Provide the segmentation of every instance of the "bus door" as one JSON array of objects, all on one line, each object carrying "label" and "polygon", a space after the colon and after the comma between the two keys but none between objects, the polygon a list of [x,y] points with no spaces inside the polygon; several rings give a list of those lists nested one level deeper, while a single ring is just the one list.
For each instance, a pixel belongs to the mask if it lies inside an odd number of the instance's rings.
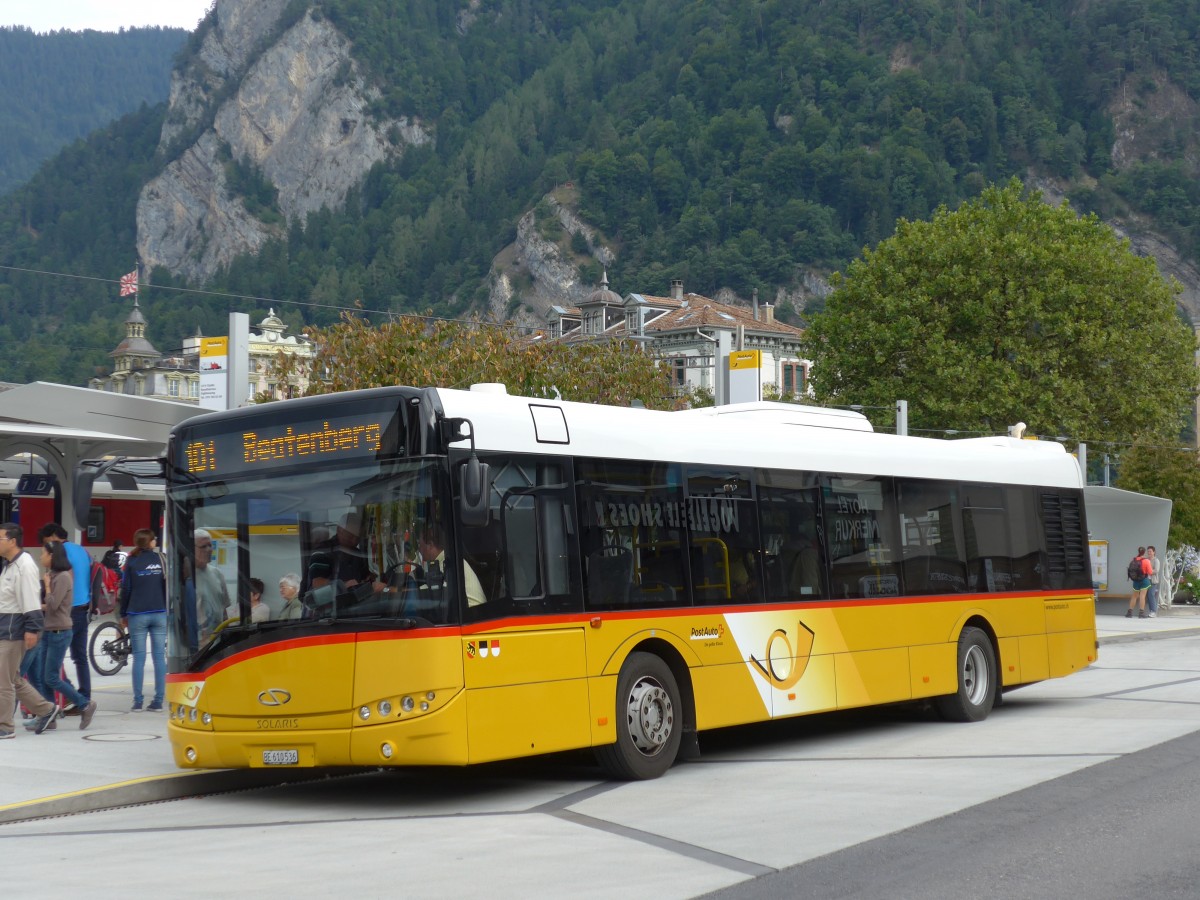
[{"label": "bus door", "polygon": [[474,762],[589,746],[590,721],[584,625],[577,618],[562,615],[582,609],[574,503],[569,459],[479,455],[489,464],[491,507],[486,525],[473,527],[459,522],[459,550],[464,567],[470,567],[484,592],[483,603],[466,600],[463,642],[464,679],[467,688],[469,757]]}]

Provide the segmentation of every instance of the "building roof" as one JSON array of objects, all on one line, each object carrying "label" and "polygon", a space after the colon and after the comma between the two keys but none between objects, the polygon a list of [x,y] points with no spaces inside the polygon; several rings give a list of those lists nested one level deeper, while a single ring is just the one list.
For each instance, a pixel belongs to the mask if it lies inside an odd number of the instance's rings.
[{"label": "building roof", "polygon": [[648,322],[645,327],[646,333],[659,333],[677,330],[686,330],[702,327],[713,327],[735,329],[741,324],[748,331],[792,337],[797,339],[803,335],[803,329],[770,319],[754,318],[753,311],[744,307],[728,304],[723,304],[700,295],[690,293],[684,295],[683,303]]}]

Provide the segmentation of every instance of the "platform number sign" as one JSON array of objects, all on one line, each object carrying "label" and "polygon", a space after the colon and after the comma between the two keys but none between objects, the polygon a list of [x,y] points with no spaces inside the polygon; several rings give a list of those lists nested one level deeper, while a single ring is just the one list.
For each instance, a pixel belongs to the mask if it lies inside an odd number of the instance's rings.
[{"label": "platform number sign", "polygon": [[21,476],[18,480],[16,492],[18,495],[33,496],[49,496],[57,485],[57,476],[53,474],[27,474]]}]

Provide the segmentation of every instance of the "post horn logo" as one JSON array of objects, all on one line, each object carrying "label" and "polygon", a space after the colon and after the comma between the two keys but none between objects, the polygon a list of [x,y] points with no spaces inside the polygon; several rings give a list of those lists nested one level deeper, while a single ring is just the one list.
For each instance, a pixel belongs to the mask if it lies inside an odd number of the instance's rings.
[{"label": "post horn logo", "polygon": [[761,661],[752,654],[749,658],[756,668],[759,675],[775,688],[781,690],[788,690],[796,685],[806,670],[815,636],[813,632],[802,622],[798,622],[796,633],[797,646],[793,648],[787,630],[781,628],[774,630],[767,640]]},{"label": "post horn logo", "polygon": [[265,706],[274,707],[282,706],[290,701],[292,697],[291,693],[285,689],[273,688],[269,688],[259,693],[257,698],[260,703]]}]

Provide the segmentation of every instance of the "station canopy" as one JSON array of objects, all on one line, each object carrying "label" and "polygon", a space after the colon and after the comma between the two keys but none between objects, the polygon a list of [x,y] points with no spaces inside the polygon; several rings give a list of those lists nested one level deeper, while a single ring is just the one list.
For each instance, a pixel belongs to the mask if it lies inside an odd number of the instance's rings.
[{"label": "station canopy", "polygon": [[37,455],[45,462],[46,470],[57,476],[62,503],[63,526],[73,533],[80,525],[74,522],[73,476],[80,460],[116,456],[158,456],[164,452],[170,431],[175,425],[208,411],[192,403],[141,397],[43,382],[34,382],[26,385],[0,386],[0,460],[27,453]]}]

